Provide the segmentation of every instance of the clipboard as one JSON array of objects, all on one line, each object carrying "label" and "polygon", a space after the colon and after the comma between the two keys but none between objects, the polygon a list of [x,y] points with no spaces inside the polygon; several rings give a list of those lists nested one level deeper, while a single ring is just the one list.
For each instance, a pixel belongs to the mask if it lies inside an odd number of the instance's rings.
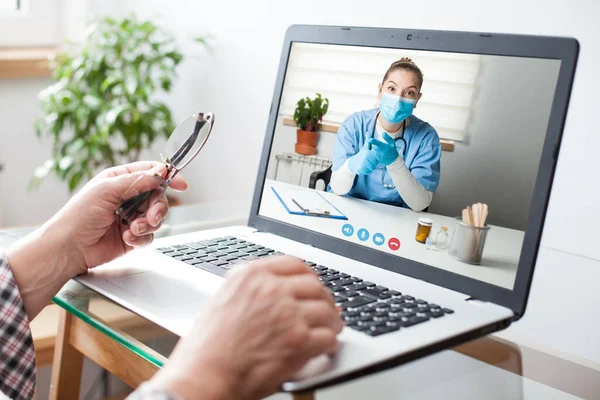
[{"label": "clipboard", "polygon": [[324,197],[318,192],[313,190],[284,188],[276,189],[273,187],[270,188],[282,204],[288,213],[296,215],[302,215],[319,217],[346,220],[349,219]]}]

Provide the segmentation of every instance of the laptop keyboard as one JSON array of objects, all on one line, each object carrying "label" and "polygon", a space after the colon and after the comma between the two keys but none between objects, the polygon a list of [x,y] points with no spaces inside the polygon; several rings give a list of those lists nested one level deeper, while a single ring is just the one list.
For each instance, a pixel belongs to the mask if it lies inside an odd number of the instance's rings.
[{"label": "laptop keyboard", "polygon": [[[336,303],[342,310],[341,316],[348,327],[371,336],[376,336],[406,328],[453,313],[452,310],[440,306],[388,288],[310,261],[305,261],[317,274],[320,280],[332,293]],[[163,254],[218,275],[223,276],[238,264],[243,264],[250,261],[277,255],[282,255],[283,253],[231,236],[217,238],[155,249]]]}]

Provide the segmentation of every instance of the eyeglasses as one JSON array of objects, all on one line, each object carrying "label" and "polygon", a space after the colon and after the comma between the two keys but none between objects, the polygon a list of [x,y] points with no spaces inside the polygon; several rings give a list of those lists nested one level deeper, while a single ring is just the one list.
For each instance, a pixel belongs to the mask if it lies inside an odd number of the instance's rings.
[{"label": "eyeglasses", "polygon": [[126,193],[135,193],[132,197],[122,198],[120,206],[115,212],[123,224],[129,224],[136,219],[144,216],[150,204],[154,204],[162,199],[168,186],[174,177],[193,160],[203,147],[211,133],[214,122],[214,115],[210,112],[195,114],[185,119],[178,125],[170,136],[166,144],[166,153],[172,156],[165,158],[161,155],[166,168],[166,174],[164,178],[160,177],[162,181],[159,187],[153,190],[144,191],[140,193],[135,187],[142,177],[135,181]]}]

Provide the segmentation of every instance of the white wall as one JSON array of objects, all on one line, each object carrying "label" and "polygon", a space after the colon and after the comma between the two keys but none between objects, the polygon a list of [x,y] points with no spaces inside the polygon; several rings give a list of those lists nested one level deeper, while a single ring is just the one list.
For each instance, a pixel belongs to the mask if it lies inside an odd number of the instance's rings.
[{"label": "white wall", "polygon": [[[207,57],[185,63],[181,69],[181,77],[170,100],[180,118],[198,109],[211,109],[217,116],[215,133],[191,171],[184,173],[191,182],[188,201],[216,201],[234,198],[251,200],[285,28],[293,23],[375,26],[536,34],[577,37],[581,45],[581,53],[543,240],[527,312],[524,318],[502,334],[506,338],[556,350],[600,364],[599,327],[596,317],[600,296],[597,286],[600,281],[600,247],[597,242],[600,215],[598,208],[600,194],[596,184],[597,157],[600,141],[596,126],[600,88],[597,72],[600,61],[600,33],[597,22],[600,11],[600,2],[593,0],[541,0],[525,2],[518,0],[487,2],[472,0],[414,2],[339,0],[324,1],[308,0],[302,2],[257,0],[232,2],[151,0],[125,2],[130,6],[185,35],[209,33],[215,39]],[[49,191],[43,198],[16,204],[9,212],[25,216],[36,208],[50,204],[50,208],[39,212],[46,215],[64,198],[65,193]],[[31,118],[35,105],[13,107],[11,97],[17,93],[2,86],[0,90],[2,120],[13,114]],[[33,141],[28,138],[14,143],[2,134],[0,148],[2,158]],[[18,189],[14,185],[0,186],[2,203]],[[6,170],[0,176],[3,182],[9,174]],[[38,154],[36,162],[41,162],[46,155]],[[11,167],[14,173],[20,169],[16,165]]]}]

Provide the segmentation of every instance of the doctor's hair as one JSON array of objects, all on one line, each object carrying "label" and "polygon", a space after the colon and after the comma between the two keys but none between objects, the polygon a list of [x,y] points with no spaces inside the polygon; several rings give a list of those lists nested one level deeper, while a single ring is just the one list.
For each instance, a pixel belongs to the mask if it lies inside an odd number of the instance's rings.
[{"label": "doctor's hair", "polygon": [[418,66],[408,57],[404,57],[392,63],[386,72],[383,79],[382,84],[387,80],[390,73],[396,70],[403,70],[407,71],[412,72],[417,76],[419,92],[421,88],[423,83],[423,74]]}]

